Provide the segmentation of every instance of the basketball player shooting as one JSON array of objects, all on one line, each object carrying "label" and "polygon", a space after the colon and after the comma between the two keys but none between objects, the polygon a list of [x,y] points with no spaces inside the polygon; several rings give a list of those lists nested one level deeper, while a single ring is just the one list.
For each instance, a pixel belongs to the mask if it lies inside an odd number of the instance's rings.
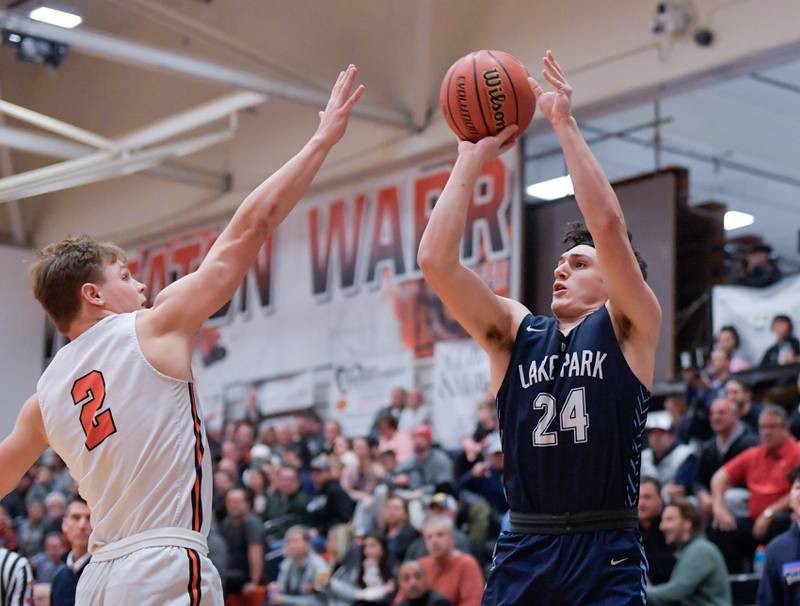
[{"label": "basketball player shooting", "polygon": [[647,565],[637,528],[640,455],[661,316],[660,306],[645,280],[645,266],[633,249],[618,199],[571,116],[571,88],[550,50],[545,57],[543,74],[554,90],[546,93],[534,79],[528,79],[539,111],[549,120],[559,139],[574,186],[576,200],[586,224],[571,225],[564,242],[564,252],[555,264],[551,316],[534,315],[519,302],[495,295],[479,277],[459,262],[460,243],[477,179],[484,165],[509,147],[517,127],[507,127],[496,136],[459,144],[457,160],[448,182],[432,212],[417,254],[425,279],[465,329],[490,356],[491,388],[496,395],[505,462],[504,483],[510,507],[511,531],[500,534],[483,599],[484,606],[580,604],[644,605]]},{"label": "basketball player shooting", "polygon": [[[93,529],[89,549],[93,556],[79,581],[76,603],[86,605],[154,604],[221,605],[223,600],[219,575],[208,558],[206,541],[211,521],[211,464],[201,410],[196,400],[191,371],[191,339],[205,321],[231,298],[255,260],[261,246],[303,196],[332,147],[344,136],[351,111],[364,92],[363,85],[353,90],[357,69],[351,65],[338,77],[316,131],[302,150],[259,186],[241,204],[196,271],[174,282],[158,295],[151,309],[145,309],[145,286],[131,277],[123,250],[85,237],[68,239],[45,248],[32,268],[35,296],[71,343],[60,349],[38,382],[37,391],[24,405],[11,435],[0,443],[0,497],[11,491],[24,473],[50,445],[66,463],[91,511]],[[251,591],[260,580],[255,578],[244,588]]]}]

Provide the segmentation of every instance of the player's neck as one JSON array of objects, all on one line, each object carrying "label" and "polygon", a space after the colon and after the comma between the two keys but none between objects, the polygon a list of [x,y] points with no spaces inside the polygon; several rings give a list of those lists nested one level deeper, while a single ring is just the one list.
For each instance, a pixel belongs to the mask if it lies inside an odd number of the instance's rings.
[{"label": "player's neck", "polygon": [[558,323],[558,327],[561,332],[566,335],[571,331],[596,310],[597,309],[585,309],[575,314],[563,315],[557,315],[556,319]]},{"label": "player's neck", "polygon": [[81,313],[70,325],[65,335],[68,338],[72,341],[91,328],[103,319],[114,313],[103,309],[90,313]]}]

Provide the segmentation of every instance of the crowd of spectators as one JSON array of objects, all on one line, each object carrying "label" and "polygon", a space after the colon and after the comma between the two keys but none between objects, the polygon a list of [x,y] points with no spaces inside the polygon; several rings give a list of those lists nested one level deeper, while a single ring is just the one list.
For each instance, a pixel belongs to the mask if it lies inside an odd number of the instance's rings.
[{"label": "crowd of spectators", "polygon": [[[368,435],[347,438],[336,421],[321,419],[312,409],[278,419],[232,421],[209,439],[214,472],[213,523],[209,541],[210,555],[221,575],[228,604],[359,605],[478,605],[495,538],[504,526],[507,507],[502,481],[503,457],[494,402],[489,398],[477,407],[474,433],[464,436],[457,451],[442,450],[433,437],[430,409],[420,392],[396,388],[376,414]],[[768,604],[789,587],[781,562],[800,540],[792,515],[800,510],[800,446],[797,441],[800,417],[796,404],[787,408],[771,398],[772,392],[796,388],[782,381],[751,383],[752,368],[767,369],[796,364],[800,350],[789,317],[777,316],[771,324],[776,340],[757,363],[738,357],[739,335],[731,325],[719,331],[706,368],[685,373],[683,386],[664,398],[663,409],[649,413],[639,506],[640,527],[649,562],[650,602],[730,603],[729,573],[752,572],[757,547],[768,545],[759,604]],[[49,452],[25,475],[17,488],[0,503],[0,547],[24,555],[32,570],[38,603],[68,604],[88,558],[89,513],[85,503],[75,498],[75,484],[59,459]]]},{"label": "crowd of spectators", "polygon": [[[800,508],[800,480],[797,491],[793,486],[800,474],[800,419],[797,375],[800,350],[790,317],[778,314],[770,322],[775,341],[758,360],[744,360],[738,353],[740,346],[739,333],[734,326],[725,326],[717,334],[705,368],[684,371],[683,384],[665,397],[663,409],[648,414],[646,448],[642,455],[639,519],[646,553],[650,564],[648,600],[653,603],[731,604],[730,585],[718,581],[728,575],[744,574],[759,579],[758,605],[800,603],[800,592],[794,584],[799,578],[788,577],[777,562],[785,561],[789,552],[796,561],[798,538],[797,513]],[[769,566],[763,563],[763,553],[768,553]]]}]

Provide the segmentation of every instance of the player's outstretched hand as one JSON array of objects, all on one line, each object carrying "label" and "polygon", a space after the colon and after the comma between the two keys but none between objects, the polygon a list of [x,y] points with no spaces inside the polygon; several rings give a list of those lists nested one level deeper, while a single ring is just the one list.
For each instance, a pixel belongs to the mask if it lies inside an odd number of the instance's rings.
[{"label": "player's outstretched hand", "polygon": [[330,98],[324,111],[319,112],[320,122],[317,132],[323,142],[330,146],[335,145],[345,134],[350,113],[363,94],[365,89],[364,85],[360,85],[353,91],[354,82],[357,75],[357,68],[351,64],[345,71],[341,71],[333,87]]},{"label": "player's outstretched hand", "polygon": [[515,144],[512,138],[516,133],[518,129],[517,125],[512,125],[504,128],[501,132],[494,136],[485,137],[476,143],[465,141],[459,143],[458,151],[460,156],[474,156],[479,158],[483,164],[495,158],[509,149]]},{"label": "player's outstretched hand", "polygon": [[535,97],[538,110],[543,115],[554,125],[563,120],[571,117],[571,98],[573,90],[567,81],[563,72],[554,57],[552,51],[548,50],[543,60],[544,68],[542,72],[543,77],[553,86],[553,91],[545,92],[534,78],[529,77],[528,82]]}]

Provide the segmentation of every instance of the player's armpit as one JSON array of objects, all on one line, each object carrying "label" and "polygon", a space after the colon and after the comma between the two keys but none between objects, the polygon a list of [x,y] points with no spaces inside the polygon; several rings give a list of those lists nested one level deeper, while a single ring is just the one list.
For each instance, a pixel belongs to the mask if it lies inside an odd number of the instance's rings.
[{"label": "player's armpit", "polygon": [[513,347],[517,329],[521,321],[529,312],[521,303],[496,295],[481,278],[472,271],[459,263],[446,266],[442,266],[420,254],[419,263],[426,281],[456,320],[479,344],[490,355],[499,351],[510,352]]},{"label": "player's armpit", "polygon": [[661,325],[661,308],[652,290],[645,280],[628,237],[626,226],[622,220],[614,220],[604,228],[592,234],[599,262],[608,293],[611,311],[623,333],[635,332],[637,336],[653,344],[657,343]]},{"label": "player's armpit", "polygon": [[0,498],[4,497],[15,488],[23,474],[30,468],[48,447],[48,443],[41,414],[38,397],[34,394],[26,401],[21,410],[11,434],[0,443],[0,468],[3,472],[0,476]]}]

